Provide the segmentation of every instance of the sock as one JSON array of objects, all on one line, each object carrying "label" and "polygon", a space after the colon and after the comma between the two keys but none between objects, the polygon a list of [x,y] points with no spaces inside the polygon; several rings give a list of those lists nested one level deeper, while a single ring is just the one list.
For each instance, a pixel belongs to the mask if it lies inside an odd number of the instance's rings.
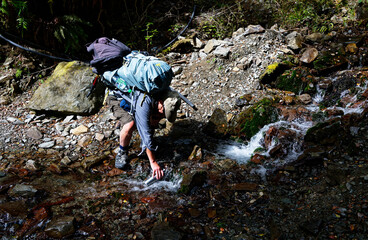
[{"label": "sock", "polygon": [[119,145],[119,147],[121,150],[125,152],[128,151],[128,146],[125,147],[121,145]]}]

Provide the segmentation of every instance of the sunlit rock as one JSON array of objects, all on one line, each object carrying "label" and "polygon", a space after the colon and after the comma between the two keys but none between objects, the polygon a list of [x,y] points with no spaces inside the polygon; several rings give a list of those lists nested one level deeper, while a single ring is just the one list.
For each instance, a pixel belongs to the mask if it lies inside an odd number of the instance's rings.
[{"label": "sunlit rock", "polygon": [[294,50],[297,50],[301,48],[302,47],[303,39],[302,35],[299,33],[295,31],[286,36],[286,37],[288,41],[288,47]]},{"label": "sunlit rock", "polygon": [[300,59],[301,62],[307,63],[307,64],[312,62],[317,58],[318,54],[318,50],[314,48],[308,48],[303,54],[301,58]]},{"label": "sunlit rock", "polygon": [[61,114],[74,114],[87,115],[96,112],[102,104],[105,88],[102,83],[98,83],[93,93],[88,97],[94,77],[95,77],[91,69],[88,65],[75,61],[70,62],[62,62],[58,64],[53,73],[35,92],[30,101],[28,107],[33,110],[43,112],[49,112]]}]

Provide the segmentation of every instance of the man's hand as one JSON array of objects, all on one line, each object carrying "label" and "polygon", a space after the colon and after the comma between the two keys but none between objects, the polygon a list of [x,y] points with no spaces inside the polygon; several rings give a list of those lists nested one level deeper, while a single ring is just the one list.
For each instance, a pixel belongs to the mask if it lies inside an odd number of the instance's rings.
[{"label": "man's hand", "polygon": [[164,175],[163,171],[159,165],[158,166],[157,162],[150,162],[153,173],[152,177],[153,176],[155,176],[158,180],[162,178]]},{"label": "man's hand", "polygon": [[146,152],[149,159],[151,168],[153,172],[153,175],[151,176],[155,176],[158,180],[162,178],[164,175],[163,171],[156,161],[155,155],[153,151],[152,151],[147,148],[146,147]]}]

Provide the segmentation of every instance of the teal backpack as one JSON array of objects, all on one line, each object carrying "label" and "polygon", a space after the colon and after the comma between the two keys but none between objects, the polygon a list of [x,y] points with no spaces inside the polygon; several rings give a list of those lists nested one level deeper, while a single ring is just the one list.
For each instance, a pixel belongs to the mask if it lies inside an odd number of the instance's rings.
[{"label": "teal backpack", "polygon": [[116,70],[103,72],[103,80],[106,85],[117,88],[119,90],[124,93],[129,93],[137,89],[152,95],[168,90],[174,75],[170,65],[164,61],[152,56],[147,56],[136,51],[131,52],[133,53],[128,54],[125,58],[124,64]]}]

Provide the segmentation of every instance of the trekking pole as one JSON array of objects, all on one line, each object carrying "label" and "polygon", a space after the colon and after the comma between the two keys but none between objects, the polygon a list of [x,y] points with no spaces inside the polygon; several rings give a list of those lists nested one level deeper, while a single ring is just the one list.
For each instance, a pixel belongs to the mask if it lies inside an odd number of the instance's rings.
[{"label": "trekking pole", "polygon": [[199,109],[188,99],[180,93],[177,91],[171,88],[170,88],[171,90],[176,92],[177,94],[178,92],[179,97],[190,106],[196,111]]},{"label": "trekking pole", "polygon": [[100,76],[101,75],[97,75],[94,79],[94,80],[90,89],[89,93],[87,94],[87,98],[91,95],[96,85],[97,81]]}]

